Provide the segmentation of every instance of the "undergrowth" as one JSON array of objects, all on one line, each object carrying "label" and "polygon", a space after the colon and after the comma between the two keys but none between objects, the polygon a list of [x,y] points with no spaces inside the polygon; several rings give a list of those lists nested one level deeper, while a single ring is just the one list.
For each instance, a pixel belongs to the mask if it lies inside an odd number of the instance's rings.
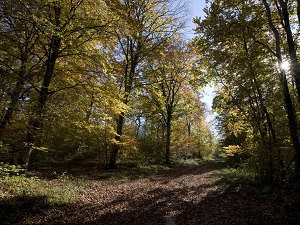
[{"label": "undergrowth", "polygon": [[258,187],[262,186],[261,179],[254,173],[245,169],[241,168],[235,168],[227,167],[227,168],[220,170],[215,171],[215,172],[219,178],[215,183],[223,188],[233,190],[238,190],[245,187],[253,186]]},{"label": "undergrowth", "polygon": [[269,179],[262,177],[258,176],[253,172],[242,167],[236,168],[228,167],[222,170],[214,171],[218,178],[214,183],[219,186],[220,190],[228,194],[234,192],[247,197],[252,196],[263,199],[263,201],[274,202],[272,203],[278,206],[280,215],[286,217],[288,222],[287,224],[290,224],[294,225],[299,224],[300,218],[300,184],[298,183],[286,181],[285,183],[270,183]]},{"label": "undergrowth", "polygon": [[[57,179],[49,180],[39,178],[35,176],[30,177],[26,177],[24,173],[19,173],[23,171],[22,167],[2,165],[0,180],[0,224],[25,224],[34,215],[43,213],[45,209],[57,205],[68,204],[76,201],[77,195],[83,191],[84,191],[84,183],[80,180],[73,179],[65,174],[60,174]],[[13,169],[14,173],[10,170]]]},{"label": "undergrowth", "polygon": [[45,180],[35,177],[30,177],[30,178],[23,176],[14,176],[12,177],[3,177],[1,180],[0,190],[1,194],[1,198],[12,198],[18,196],[46,196],[50,204],[59,203],[64,203],[69,202],[75,199],[76,195],[83,187],[80,181],[73,181],[66,178],[61,178],[54,180],[49,181]]},{"label": "undergrowth", "polygon": [[84,186],[82,181],[78,179],[73,179],[68,175],[66,173],[62,173],[57,176],[58,179],[48,180],[34,176],[27,177],[25,173],[25,169],[19,166],[10,165],[6,164],[0,164],[0,200],[3,201],[11,199],[11,202],[16,201],[19,199],[25,200],[27,196],[29,198],[39,196],[43,196],[47,199],[47,203],[52,204],[60,204],[70,202],[74,200],[76,196],[76,193],[80,193]]}]

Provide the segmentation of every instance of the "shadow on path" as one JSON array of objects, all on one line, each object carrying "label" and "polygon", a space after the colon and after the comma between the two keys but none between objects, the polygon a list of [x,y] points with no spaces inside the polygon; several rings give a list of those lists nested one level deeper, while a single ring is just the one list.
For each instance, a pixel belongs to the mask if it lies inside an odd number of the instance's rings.
[{"label": "shadow on path", "polygon": [[152,178],[163,179],[176,179],[185,176],[199,175],[207,173],[224,168],[227,166],[226,162],[222,160],[217,160],[215,161],[211,161],[203,162],[203,163],[199,165],[187,166],[179,167],[171,169],[172,170],[163,171],[153,176]]},{"label": "shadow on path", "polygon": [[[224,167],[224,162],[219,161],[217,162],[206,162],[201,165],[182,168],[176,168],[150,177],[150,178],[133,181],[124,182],[119,184],[111,184],[97,191],[87,191],[85,198],[89,197],[91,202],[85,202],[84,199],[79,199],[77,203],[49,206],[46,199],[41,196],[34,199],[25,198],[25,202],[17,199],[10,199],[0,202],[0,210],[4,210],[4,213],[0,214],[5,224],[82,224],[129,225],[192,225],[196,224],[207,225],[286,225],[296,225],[295,221],[286,217],[284,210],[278,202],[266,200],[257,190],[245,190],[241,189],[236,192],[225,191],[218,188],[211,179],[213,171]],[[10,205],[10,200],[14,200],[16,205]],[[14,215],[19,215],[11,220]]]}]

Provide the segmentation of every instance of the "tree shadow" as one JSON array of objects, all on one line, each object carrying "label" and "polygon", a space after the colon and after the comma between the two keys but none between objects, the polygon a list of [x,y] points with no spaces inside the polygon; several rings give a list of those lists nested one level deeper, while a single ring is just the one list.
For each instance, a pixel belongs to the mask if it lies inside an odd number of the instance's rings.
[{"label": "tree shadow", "polygon": [[54,207],[46,210],[41,220],[41,214],[31,221],[36,224],[34,221],[42,221],[41,224],[98,224],[117,225],[122,224],[138,225],[142,224],[149,225],[181,224],[224,225],[232,225],[236,224],[249,225],[276,225],[289,224],[294,225],[299,224],[299,220],[289,217],[284,207],[278,202],[267,198],[257,189],[247,189],[241,188],[237,191],[233,191],[222,189],[215,189],[215,183],[200,183],[194,186],[188,187],[180,187],[176,188],[166,185],[160,185],[144,193],[130,192],[120,193],[118,196],[112,197],[102,204],[85,204],[79,203],[60,205]]},{"label": "tree shadow", "polygon": [[24,224],[26,220],[27,219],[33,216],[35,216],[43,213],[43,211],[49,208],[50,204],[47,196],[38,195],[36,196],[19,195],[21,196],[16,196],[9,198],[1,199],[0,202],[0,223],[4,225],[19,224]]},{"label": "tree shadow", "polygon": [[259,193],[252,193],[241,191],[235,192],[228,192],[218,191],[210,193],[200,203],[196,204],[189,202],[182,203],[182,211],[176,218],[177,224],[200,224],[207,225],[211,224],[222,225],[274,225],[292,224],[290,220],[286,217],[280,204],[274,202],[262,197]]},{"label": "tree shadow", "polygon": [[[294,222],[287,217],[282,210],[281,206],[275,202],[267,201],[256,192],[251,193],[242,191],[236,192],[224,192],[217,190],[209,192],[204,198],[199,200],[193,199],[184,199],[192,191],[203,190],[209,188],[209,186],[198,185],[194,190],[181,188],[174,190],[167,190],[163,188],[157,188],[147,193],[142,197],[134,197],[126,194],[118,197],[105,204],[70,204],[58,206],[53,209],[48,210],[41,222],[43,224],[98,224],[117,225],[121,224],[140,225],[140,224],[151,225],[181,224],[190,225],[194,224],[209,225],[241,225],[277,225],[300,224]],[[201,191],[195,194],[201,194]]]},{"label": "tree shadow", "polygon": [[[152,175],[150,180],[146,179],[141,181],[151,183],[151,179],[158,181],[152,188],[144,188],[147,183],[136,189],[130,189],[131,185],[124,190],[120,189],[118,194],[114,194],[104,189],[94,193],[98,195],[102,192],[107,192],[104,200],[98,201],[92,201],[93,203],[78,202],[72,203],[51,205],[46,196],[21,196],[0,201],[0,220],[2,224],[75,224],[136,225],[166,225],[177,224],[192,225],[196,224],[207,225],[290,225],[295,225],[299,224],[299,217],[295,217],[295,214],[288,212],[288,208],[275,199],[271,199],[263,194],[260,189],[254,188],[250,189],[246,186],[240,186],[239,189],[226,189],[216,188],[216,184],[212,182],[197,182],[197,178],[201,179],[201,175],[224,166],[223,162],[210,162],[199,166],[192,166],[188,168],[173,169],[153,176]],[[192,185],[187,186],[183,185],[176,186],[177,178],[189,175],[199,175]],[[161,183],[173,179],[176,181],[172,182]],[[133,182],[134,185],[139,182]]]},{"label": "tree shadow", "polygon": [[94,162],[80,162],[82,163],[74,162],[65,162],[61,163],[58,162],[54,163],[37,163],[32,165],[29,171],[28,176],[35,176],[44,179],[51,180],[59,178],[62,176],[69,176],[75,178],[93,180],[108,180],[113,178],[118,179],[125,178],[129,180],[133,180],[143,178],[151,175],[156,173],[157,171],[165,169],[165,167],[152,165],[148,166],[143,166],[141,167],[136,164],[130,163],[126,163],[118,164],[117,168],[113,170],[107,169],[106,165],[100,163]]},{"label": "tree shadow", "polygon": [[40,163],[33,164],[30,169],[29,176],[31,175],[36,176],[42,179],[49,179],[47,180],[57,179],[62,176],[70,176],[76,178],[82,179],[97,180],[108,180],[112,178],[125,178],[129,180],[134,180],[142,178],[151,177],[151,179],[174,179],[178,178],[182,176],[191,175],[197,175],[207,173],[211,171],[226,167],[226,162],[220,160],[214,161],[205,162],[200,165],[187,166],[183,166],[172,168],[164,167],[160,166],[159,169],[150,166],[148,167],[140,167],[136,165],[128,164],[120,164],[116,170],[110,170],[106,169],[105,165],[97,163],[76,163],[72,162],[66,163],[50,163],[46,164]]},{"label": "tree shadow", "polygon": [[200,175],[224,168],[227,166],[226,162],[221,160],[214,160],[216,161],[211,161],[205,162],[199,165],[186,166],[175,168],[173,168],[169,170],[163,171],[157,174],[152,176],[151,178],[155,180],[165,180],[176,179],[185,176],[196,175]]}]

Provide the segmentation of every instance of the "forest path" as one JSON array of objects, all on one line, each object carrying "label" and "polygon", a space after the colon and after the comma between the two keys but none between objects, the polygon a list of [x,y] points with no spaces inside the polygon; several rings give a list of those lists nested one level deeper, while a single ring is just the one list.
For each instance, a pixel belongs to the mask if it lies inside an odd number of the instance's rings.
[{"label": "forest path", "polygon": [[86,187],[79,195],[79,202],[53,207],[45,211],[42,216],[37,217],[33,219],[33,223],[38,224],[77,224],[136,225],[165,225],[192,224],[229,225],[238,224],[242,225],[251,224],[283,224],[278,215],[278,209],[274,206],[260,198],[258,193],[255,190],[250,196],[239,192],[226,192],[217,186],[214,182],[218,179],[218,175],[214,171],[224,167],[224,162],[219,161],[205,162],[200,165],[180,168],[174,168],[149,177],[135,180],[112,180],[108,181],[90,180],[86,181]]}]

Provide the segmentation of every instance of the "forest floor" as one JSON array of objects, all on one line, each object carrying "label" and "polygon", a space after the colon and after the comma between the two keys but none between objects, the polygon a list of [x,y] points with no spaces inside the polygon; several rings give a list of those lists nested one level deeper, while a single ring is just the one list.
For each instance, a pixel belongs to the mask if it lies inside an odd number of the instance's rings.
[{"label": "forest floor", "polygon": [[[218,225],[251,225],[270,225],[300,224],[299,219],[292,212],[288,212],[289,204],[283,204],[284,194],[274,191],[271,195],[264,193],[261,189],[249,186],[245,187],[239,186],[227,186],[221,185],[222,175],[218,172],[227,167],[223,161],[210,161],[190,166],[172,168],[150,175],[140,177],[116,176],[112,177],[101,173],[94,177],[78,177],[64,174],[59,177],[47,177],[47,185],[61,187],[62,191],[66,187],[74,189],[72,200],[66,203],[47,204],[47,201],[43,195],[33,195],[30,200],[29,196],[23,198],[19,196],[17,201],[12,198],[0,199],[0,208],[2,220],[2,224],[73,224],[138,225],[183,225],[187,224]],[[68,186],[68,182],[73,182],[73,186]]]}]

